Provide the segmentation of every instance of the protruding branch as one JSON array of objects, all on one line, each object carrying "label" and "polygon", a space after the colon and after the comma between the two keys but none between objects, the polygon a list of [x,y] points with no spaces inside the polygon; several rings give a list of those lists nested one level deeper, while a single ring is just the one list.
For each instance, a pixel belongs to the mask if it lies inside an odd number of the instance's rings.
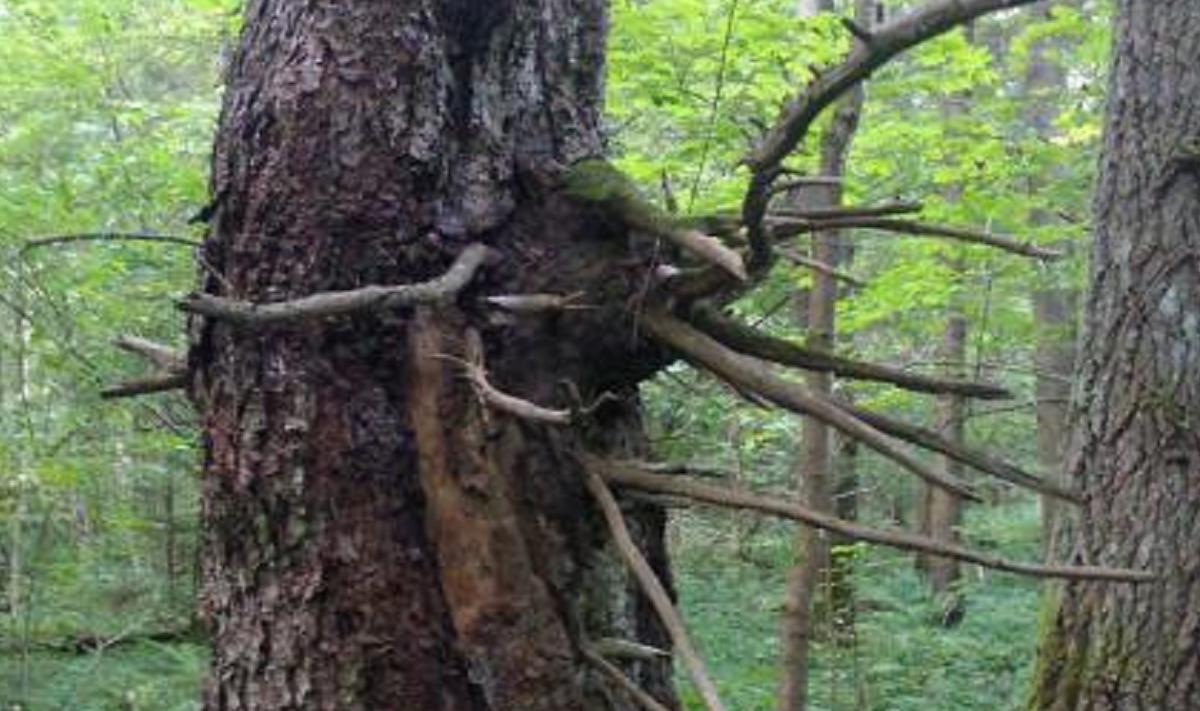
[{"label": "protruding branch", "polygon": [[560,426],[570,425],[574,417],[570,411],[546,408],[500,390],[491,384],[483,367],[478,364],[447,356],[437,356],[440,358],[458,363],[463,369],[468,379],[481,399],[492,408],[525,420]]},{"label": "protruding branch", "polygon": [[866,283],[849,273],[838,269],[824,262],[809,258],[793,250],[781,247],[776,249],[780,256],[786,260],[793,263],[858,288],[866,287]]},{"label": "protruding branch", "polygon": [[768,214],[768,218],[790,218],[808,221],[883,217],[920,212],[924,206],[921,202],[893,201],[874,205],[850,205],[800,209],[778,208],[774,209]]},{"label": "protruding branch", "polygon": [[1013,237],[985,231],[910,220],[870,217],[849,217],[823,220],[782,220],[773,222],[773,228],[777,237],[793,235],[821,230],[860,229],[928,237],[944,238],[971,244],[990,246],[1010,253],[1047,261],[1062,258],[1063,253],[1036,245]]},{"label": "protruding branch", "polygon": [[649,312],[643,316],[642,326],[650,336],[679,352],[686,360],[711,372],[741,389],[752,392],[785,409],[820,420],[867,446],[925,480],[967,499],[979,501],[979,497],[965,483],[944,474],[912,457],[883,433],[853,416],[831,401],[814,394],[801,384],[785,380],[775,375],[765,363],[737,353],[687,324],[665,314]]},{"label": "protruding branch", "polygon": [[583,295],[582,291],[566,295],[552,294],[517,294],[497,295],[486,297],[486,303],[512,313],[525,315],[587,309],[591,307],[577,303]]},{"label": "protruding branch", "polygon": [[910,390],[938,394],[952,393],[982,399],[999,399],[1011,396],[1006,390],[994,384],[929,377],[882,365],[852,359],[824,352],[782,339],[769,336],[755,329],[723,316],[711,309],[695,308],[689,316],[694,325],[727,346],[746,355],[784,365],[822,372],[831,372],[842,377],[887,383]]},{"label": "protruding branch", "polygon": [[167,392],[186,388],[187,382],[187,374],[183,372],[168,372],[148,376],[123,382],[101,391],[101,398],[106,399],[117,399],[137,397],[143,395]]},{"label": "protruding branch", "polygon": [[692,253],[708,263],[715,265],[739,280],[744,281],[748,278],[747,269],[740,254],[724,245],[717,239],[695,230],[666,230],[660,235],[677,246]]},{"label": "protruding branch", "polygon": [[608,677],[626,693],[641,707],[647,711],[671,711],[625,675],[618,667],[610,662],[593,647],[585,644],[581,648],[581,653],[586,661]]},{"label": "protruding branch", "polygon": [[114,345],[122,350],[142,357],[161,370],[168,371],[176,371],[182,369],[186,362],[184,355],[179,351],[169,346],[136,336],[122,335],[113,340]]},{"label": "protruding branch", "polygon": [[1154,580],[1153,575],[1143,571],[1087,566],[1057,566],[1013,561],[994,555],[903,531],[886,531],[843,520],[776,496],[766,496],[727,487],[711,485],[676,477],[667,477],[643,472],[631,467],[589,457],[586,464],[596,475],[613,484],[645,491],[683,497],[722,507],[753,510],[825,530],[851,539],[956,559],[994,569],[1040,578],[1140,583]]},{"label": "protruding branch", "polygon": [[681,615],[675,607],[659,579],[633,541],[615,498],[603,480],[595,473],[585,468],[584,474],[586,486],[596,502],[607,524],[619,553],[634,578],[651,604],[671,639],[675,651],[683,663],[708,711],[726,711],[714,683],[687,630]]},{"label": "protruding branch", "polygon": [[1015,485],[1075,504],[1083,503],[1081,494],[1074,490],[1035,476],[1016,466],[982,451],[955,443],[932,430],[893,419],[881,414],[839,401],[839,406],[854,416],[888,435],[926,449],[932,450],[984,473]]},{"label": "protruding branch", "polygon": [[416,284],[385,287],[373,286],[347,291],[321,293],[289,301],[260,304],[205,294],[194,295],[180,302],[179,308],[186,312],[223,320],[244,327],[280,326],[377,310],[440,302],[453,298],[471,281],[485,260],[488,250],[484,245],[474,244],[465,249],[446,273],[436,279]]},{"label": "protruding branch", "polygon": [[143,233],[131,233],[103,232],[48,236],[27,240],[22,247],[21,252],[23,254],[42,248],[58,245],[92,242],[149,242],[182,246],[197,248],[203,245],[199,241],[177,236]]},{"label": "protruding branch", "polygon": [[590,646],[592,650],[605,657],[634,659],[644,661],[653,661],[671,657],[670,653],[661,649],[623,639],[609,638],[603,638],[594,641]]}]

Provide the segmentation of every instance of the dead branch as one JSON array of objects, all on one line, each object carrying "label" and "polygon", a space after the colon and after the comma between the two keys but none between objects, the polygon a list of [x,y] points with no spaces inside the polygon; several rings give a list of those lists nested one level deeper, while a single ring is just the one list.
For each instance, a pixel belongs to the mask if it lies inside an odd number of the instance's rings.
[{"label": "dead branch", "polygon": [[997,385],[970,381],[945,379],[922,375],[878,364],[838,356],[783,339],[773,337],[722,315],[710,308],[694,308],[688,317],[692,324],[725,345],[745,355],[780,364],[820,372],[831,372],[841,377],[887,383],[910,390],[938,394],[951,393],[981,399],[998,399],[1010,397],[1010,393]]},{"label": "dead branch", "polygon": [[735,352],[684,322],[661,313],[648,312],[643,317],[642,325],[646,332],[658,341],[676,350],[683,358],[740,388],[757,394],[776,405],[801,415],[812,417],[833,427],[848,436],[863,443],[877,452],[930,483],[973,501],[982,500],[965,483],[944,474],[912,457],[880,431],[850,414],[833,402],[814,394],[802,384],[785,380],[774,374],[766,363]]},{"label": "dead branch", "polygon": [[610,662],[595,649],[586,644],[581,646],[580,652],[584,659],[590,664],[613,681],[640,706],[647,711],[671,711],[625,675],[618,667]]},{"label": "dead branch", "polygon": [[855,417],[890,436],[939,453],[984,473],[1015,485],[1075,504],[1083,503],[1079,492],[1031,474],[1014,465],[985,452],[955,443],[932,430],[890,418],[882,414],[851,405],[844,402],[837,402],[838,406]]},{"label": "dead branch", "polygon": [[122,335],[113,340],[113,344],[122,350],[142,357],[158,368],[165,371],[176,371],[182,369],[186,363],[186,359],[182,353],[166,345],[136,336]]},{"label": "dead branch", "polygon": [[653,661],[671,657],[670,653],[658,648],[622,639],[612,638],[601,638],[591,643],[591,649],[602,656],[609,658],[624,658],[645,661]]},{"label": "dead branch", "polygon": [[843,184],[844,178],[840,176],[816,176],[801,175],[775,182],[768,191],[771,196],[815,186],[839,186]]},{"label": "dead branch", "polygon": [[188,375],[184,372],[167,372],[159,374],[155,374],[123,382],[101,391],[101,398],[106,399],[117,399],[137,397],[143,395],[167,392],[186,388]]},{"label": "dead branch", "polygon": [[838,269],[826,263],[805,256],[794,250],[783,248],[777,248],[778,254],[789,262],[807,268],[858,288],[863,288],[867,286],[865,282],[846,272]]},{"label": "dead branch", "polygon": [[482,365],[446,355],[436,355],[438,359],[452,361],[460,365],[481,400],[494,409],[524,420],[562,426],[570,425],[573,419],[572,411],[546,408],[502,391],[491,384]]},{"label": "dead branch", "polygon": [[945,238],[970,244],[985,245],[1018,255],[1046,261],[1058,259],[1064,256],[1062,252],[1041,247],[1013,237],[985,231],[911,220],[877,217],[849,217],[824,220],[774,220],[772,224],[775,235],[780,237],[822,230],[859,229],[927,237]]},{"label": "dead branch", "polygon": [[713,485],[676,477],[666,477],[641,471],[634,467],[590,457],[584,463],[589,469],[606,481],[616,485],[675,496],[682,496],[701,502],[729,508],[747,509],[798,522],[855,540],[883,545],[903,550],[922,552],[977,564],[985,567],[1034,577],[1073,580],[1101,580],[1119,582],[1146,582],[1154,579],[1153,575],[1144,571],[1087,566],[1059,566],[1020,562],[904,531],[886,531],[843,520],[774,495],[768,496],[724,486]]},{"label": "dead branch", "polygon": [[467,247],[448,270],[441,276],[429,281],[415,284],[394,286],[372,286],[346,291],[320,293],[288,301],[260,304],[206,294],[196,294],[177,304],[182,311],[223,320],[236,325],[247,327],[280,326],[377,310],[440,302],[452,299],[471,281],[485,260],[489,249],[479,243]]},{"label": "dead branch", "polygon": [[40,237],[27,240],[23,245],[20,253],[23,255],[41,248],[59,245],[89,242],[146,242],[161,243],[198,248],[202,246],[201,242],[183,237],[158,234],[105,232],[103,233],[88,233]]},{"label": "dead branch", "polygon": [[578,303],[579,299],[584,295],[581,291],[566,295],[552,294],[515,294],[490,296],[485,299],[488,304],[509,312],[519,314],[533,314],[574,310],[581,310],[592,308]]},{"label": "dead branch", "polygon": [[719,240],[696,230],[667,230],[660,233],[663,237],[677,246],[699,257],[706,262],[714,265],[741,281],[746,281],[748,277],[747,271],[744,261],[739,253],[727,247]]},{"label": "dead branch", "polygon": [[925,206],[921,202],[893,201],[874,205],[857,205],[799,209],[777,208],[770,211],[767,216],[768,220],[775,218],[791,218],[809,221],[883,217],[921,212]]},{"label": "dead branch", "polygon": [[655,610],[671,639],[675,651],[683,663],[708,711],[725,711],[725,707],[720,698],[706,666],[693,643],[682,618],[652,568],[633,542],[616,499],[600,476],[585,468],[584,475],[586,485],[596,502],[607,524],[621,558]]}]

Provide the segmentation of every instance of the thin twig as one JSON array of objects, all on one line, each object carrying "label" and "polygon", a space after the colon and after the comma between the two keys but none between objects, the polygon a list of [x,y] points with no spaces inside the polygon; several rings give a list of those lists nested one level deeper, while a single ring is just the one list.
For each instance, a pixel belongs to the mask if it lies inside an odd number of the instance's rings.
[{"label": "thin twig", "polygon": [[191,239],[177,236],[145,233],[133,233],[103,232],[48,236],[29,239],[23,245],[20,253],[24,255],[38,249],[57,245],[72,244],[88,242],[144,242],[161,243],[198,248],[202,246],[201,242]]},{"label": "thin twig", "polygon": [[766,496],[725,486],[716,486],[676,477],[669,477],[643,472],[626,465],[590,458],[584,463],[594,475],[615,484],[645,491],[689,498],[701,502],[729,508],[748,509],[795,521],[852,539],[905,550],[922,552],[976,564],[989,568],[1042,578],[1140,583],[1154,580],[1153,574],[1143,571],[1092,566],[1059,566],[1013,561],[1002,557],[903,531],[884,531],[844,520],[806,507],[778,496]]},{"label": "thin twig", "polygon": [[681,615],[675,607],[656,574],[634,543],[615,498],[603,480],[595,473],[585,468],[584,473],[586,486],[596,502],[607,524],[619,553],[634,578],[653,607],[671,639],[676,654],[680,657],[708,711],[726,711],[714,683],[687,630]]}]

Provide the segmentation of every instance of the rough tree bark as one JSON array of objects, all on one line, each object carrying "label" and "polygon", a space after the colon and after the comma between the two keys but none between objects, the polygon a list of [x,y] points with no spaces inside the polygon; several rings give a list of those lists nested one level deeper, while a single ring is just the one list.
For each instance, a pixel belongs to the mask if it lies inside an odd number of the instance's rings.
[{"label": "rough tree bark", "polygon": [[1117,4],[1115,54],[1095,210],[1091,282],[1087,298],[1078,391],[1080,400],[1069,453],[1069,470],[1085,491],[1086,503],[1076,525],[1063,521],[1062,543],[1074,542],[1076,557],[1148,568],[1159,577],[1153,584],[1134,587],[1071,585],[1056,591],[1046,616],[1031,708],[1047,711],[1189,711],[1200,707],[1200,519],[1200,441],[1195,423],[1200,422],[1200,200],[1200,16],[1190,0],[1122,0]]},{"label": "rough tree bark", "polygon": [[[254,0],[247,7],[244,33],[229,76],[213,163],[214,222],[205,247],[205,293],[253,302],[274,302],[324,291],[415,282],[437,275],[471,242],[487,242],[493,251],[483,285],[491,293],[586,293],[602,306],[562,319],[547,314],[499,319],[467,296],[439,306],[314,321],[264,330],[197,316],[192,322],[191,392],[203,416],[205,549],[203,606],[213,629],[215,651],[204,703],[207,711],[434,709],[629,709],[635,706],[586,665],[581,649],[588,638],[621,637],[661,648],[669,645],[640,597],[633,595],[589,503],[574,450],[637,456],[643,447],[634,384],[655,366],[658,356],[637,345],[625,306],[644,278],[629,266],[625,228],[585,212],[548,186],[562,166],[603,152],[600,122],[607,5],[601,0],[542,0],[520,3]],[[591,426],[554,429],[487,412],[456,361],[483,360],[493,384],[531,401],[572,408],[610,390],[622,399],[592,414]],[[630,515],[650,561],[666,575],[661,513],[643,506]],[[665,703],[675,706],[668,660],[625,663],[626,673]]]}]

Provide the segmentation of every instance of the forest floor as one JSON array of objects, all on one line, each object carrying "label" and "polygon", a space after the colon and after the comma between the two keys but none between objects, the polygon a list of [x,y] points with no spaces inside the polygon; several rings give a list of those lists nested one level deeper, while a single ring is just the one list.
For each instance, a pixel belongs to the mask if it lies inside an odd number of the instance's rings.
[{"label": "forest floor", "polygon": [[[967,567],[957,593],[965,598],[965,618],[951,629],[942,625],[947,600],[930,597],[913,570],[910,557],[887,551],[854,547],[841,552],[855,559],[854,581],[858,615],[852,644],[839,646],[827,641],[818,643],[812,675],[813,711],[1008,711],[1020,708],[1033,657],[1039,604],[1038,583]],[[208,652],[195,642],[126,642],[106,649],[21,651],[20,638],[69,640],[69,629],[85,627],[95,634],[135,635],[140,626],[149,626],[147,611],[121,613],[103,609],[104,594],[81,598],[64,594],[60,599],[47,594],[36,631],[24,630],[9,616],[0,617],[0,711],[191,711],[197,708],[198,688]],[[764,526],[750,533],[736,521],[686,514],[672,532],[676,564],[676,581],[686,615],[730,708],[746,711],[767,711],[773,708],[778,616],[790,546],[788,529]],[[1031,504],[1012,504],[977,512],[967,520],[968,537],[975,545],[1030,559],[1036,555],[1037,515]],[[683,696],[690,709],[701,708],[683,679]],[[70,609],[56,609],[55,599],[74,601]]]}]

